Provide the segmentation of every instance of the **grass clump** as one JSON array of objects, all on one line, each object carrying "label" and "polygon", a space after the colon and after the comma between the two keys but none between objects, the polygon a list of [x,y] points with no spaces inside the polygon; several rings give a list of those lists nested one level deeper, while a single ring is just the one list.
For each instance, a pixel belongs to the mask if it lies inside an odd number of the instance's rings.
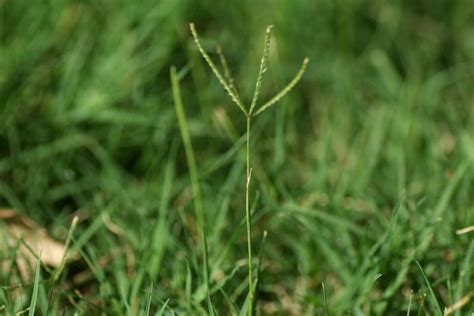
[{"label": "grass clump", "polygon": [[[13,314],[90,315],[236,315],[253,312],[265,315],[431,315],[470,315],[474,310],[473,284],[474,164],[474,120],[472,82],[474,51],[474,21],[471,1],[256,1],[173,1],[7,1],[0,1],[0,207],[31,219],[47,232],[47,238],[68,246],[74,255],[54,270],[43,262],[36,279],[36,260],[32,265],[30,278],[23,279],[17,264],[0,264],[0,313]],[[199,43],[220,74],[216,80],[196,46],[187,21],[199,25]],[[285,88],[298,71],[302,55],[312,58],[303,77],[283,99]],[[0,263],[9,263],[20,254],[21,243],[0,249]],[[276,41],[260,35],[267,25],[274,25]],[[0,236],[12,230],[8,220],[0,219]],[[69,225],[77,215],[77,225],[69,238]],[[180,65],[174,76],[169,66]],[[184,103],[180,114],[177,94]]]}]

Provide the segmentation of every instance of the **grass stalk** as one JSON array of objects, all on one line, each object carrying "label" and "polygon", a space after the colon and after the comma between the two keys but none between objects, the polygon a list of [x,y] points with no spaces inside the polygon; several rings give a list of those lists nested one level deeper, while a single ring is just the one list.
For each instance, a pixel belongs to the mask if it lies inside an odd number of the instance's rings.
[{"label": "grass stalk", "polygon": [[252,217],[250,205],[250,195],[251,173],[252,173],[250,155],[251,119],[274,105],[290,91],[302,77],[306,69],[308,62],[308,58],[305,58],[303,64],[298,72],[285,88],[280,91],[276,95],[254,112],[257,107],[258,98],[261,90],[263,76],[267,69],[267,65],[270,48],[270,38],[272,26],[267,27],[264,47],[256,82],[255,89],[250,106],[245,106],[237,92],[230,75],[224,56],[219,48],[218,53],[225,72],[225,77],[221,73],[205,50],[201,44],[194,24],[190,22],[190,29],[198,50],[232,100],[244,114],[246,118],[246,177],[245,200],[245,213],[247,236],[248,260],[248,299],[249,297],[247,312],[249,316],[253,315],[255,303],[254,275],[253,270],[252,235]]},{"label": "grass stalk", "polygon": [[250,156],[250,132],[251,116],[247,114],[246,149],[246,198],[245,196],[246,204],[246,217],[247,237],[248,259],[248,274],[249,296],[249,307],[248,312],[249,316],[251,316],[253,312],[254,299],[253,282],[253,266],[252,243],[252,237],[251,226],[252,218],[250,206],[250,183],[251,179]]}]

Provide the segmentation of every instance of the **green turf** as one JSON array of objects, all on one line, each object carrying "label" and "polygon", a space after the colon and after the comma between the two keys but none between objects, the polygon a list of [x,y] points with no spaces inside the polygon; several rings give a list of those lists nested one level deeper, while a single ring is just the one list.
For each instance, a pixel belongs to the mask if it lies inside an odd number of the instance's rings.
[{"label": "green turf", "polygon": [[[299,0],[253,1],[52,0],[46,1],[0,0],[0,208],[14,208],[44,226],[51,236],[66,243],[70,234],[70,251],[80,256],[55,270],[34,262],[31,280],[17,280],[17,266],[0,264],[0,313],[42,315],[208,315],[240,315],[249,309],[246,211],[246,120],[216,79],[197,49],[187,23],[194,21],[205,50],[220,67],[220,46],[244,104],[251,104],[268,24],[273,24],[268,63],[257,105],[265,103],[292,79],[306,56],[311,60],[301,81],[287,96],[252,121],[250,206],[252,217],[253,276],[258,278],[256,295],[257,315],[441,315],[444,309],[467,297],[467,303],[453,315],[472,315],[474,305],[474,232],[457,235],[456,231],[474,224],[474,7],[470,0],[440,1]],[[174,66],[180,89],[184,117],[177,116],[170,77],[170,67]],[[2,261],[16,254],[15,248],[0,253]],[[203,259],[202,235],[207,238],[207,260]],[[75,214],[80,217],[71,236],[70,227]],[[190,139],[182,141],[183,125],[183,121]],[[206,281],[204,261],[208,262],[209,285]],[[189,160],[189,147],[193,152],[195,168]],[[264,231],[268,231],[264,247],[262,243]]]}]

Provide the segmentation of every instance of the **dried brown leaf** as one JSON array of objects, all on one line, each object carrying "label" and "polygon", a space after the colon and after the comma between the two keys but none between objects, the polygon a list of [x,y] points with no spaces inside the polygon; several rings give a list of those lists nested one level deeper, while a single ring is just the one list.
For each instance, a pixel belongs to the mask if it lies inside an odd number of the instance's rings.
[{"label": "dried brown leaf", "polygon": [[46,230],[29,218],[12,209],[0,209],[0,221],[3,222],[0,226],[0,253],[8,254],[10,249],[17,247],[14,257],[3,256],[1,260],[2,267],[7,266],[14,260],[23,278],[29,280],[32,276],[33,269],[38,259],[40,252],[42,263],[55,268],[59,267],[66,253],[66,249],[65,245],[55,240],[49,236]]}]

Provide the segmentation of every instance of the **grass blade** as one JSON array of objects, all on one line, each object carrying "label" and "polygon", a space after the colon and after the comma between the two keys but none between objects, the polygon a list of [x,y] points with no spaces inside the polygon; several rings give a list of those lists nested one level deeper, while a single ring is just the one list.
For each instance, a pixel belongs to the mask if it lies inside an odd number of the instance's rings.
[{"label": "grass blade", "polygon": [[153,291],[153,283],[151,283],[148,297],[145,313],[146,316],[149,316],[150,314],[151,303]]},{"label": "grass blade", "polygon": [[188,128],[178,80],[175,67],[171,67],[170,73],[174,102],[180,130],[184,145],[191,181],[193,196],[194,207],[199,226],[202,241],[203,271],[206,287],[206,291],[208,299],[208,306],[210,310],[212,305],[209,293],[210,289],[208,256],[207,241],[204,214],[199,184],[199,178],[195,161],[194,153]]},{"label": "grass blade", "polygon": [[412,303],[413,294],[411,291],[410,295],[407,309],[407,316],[410,316],[411,311],[411,307]]},{"label": "grass blade", "polygon": [[158,311],[156,315],[159,316],[165,315],[164,314],[164,313],[168,305],[169,301],[169,299],[167,299],[163,304],[159,311]]},{"label": "grass blade", "polygon": [[415,262],[417,265],[429,290],[431,303],[436,307],[438,311],[437,312],[438,315],[443,315],[443,309],[442,309],[440,304],[429,281],[423,269],[420,264],[416,259]]},{"label": "grass blade", "polygon": [[65,250],[63,258],[59,267],[56,271],[54,275],[54,283],[58,281],[60,276],[64,269],[68,258],[67,258],[69,254],[70,246],[72,240],[73,234],[76,228],[79,218],[75,216],[72,221],[70,229],[69,229],[65,245]]},{"label": "grass blade", "polygon": [[36,307],[38,295],[40,277],[41,259],[41,253],[39,256],[35,274],[35,277],[33,291],[29,308],[29,312],[28,315],[30,316],[34,316],[35,314]]},{"label": "grass blade", "polygon": [[329,316],[329,311],[327,299],[325,287],[325,285],[323,281],[321,284],[322,285],[323,295],[324,303],[326,314],[326,316]]}]

